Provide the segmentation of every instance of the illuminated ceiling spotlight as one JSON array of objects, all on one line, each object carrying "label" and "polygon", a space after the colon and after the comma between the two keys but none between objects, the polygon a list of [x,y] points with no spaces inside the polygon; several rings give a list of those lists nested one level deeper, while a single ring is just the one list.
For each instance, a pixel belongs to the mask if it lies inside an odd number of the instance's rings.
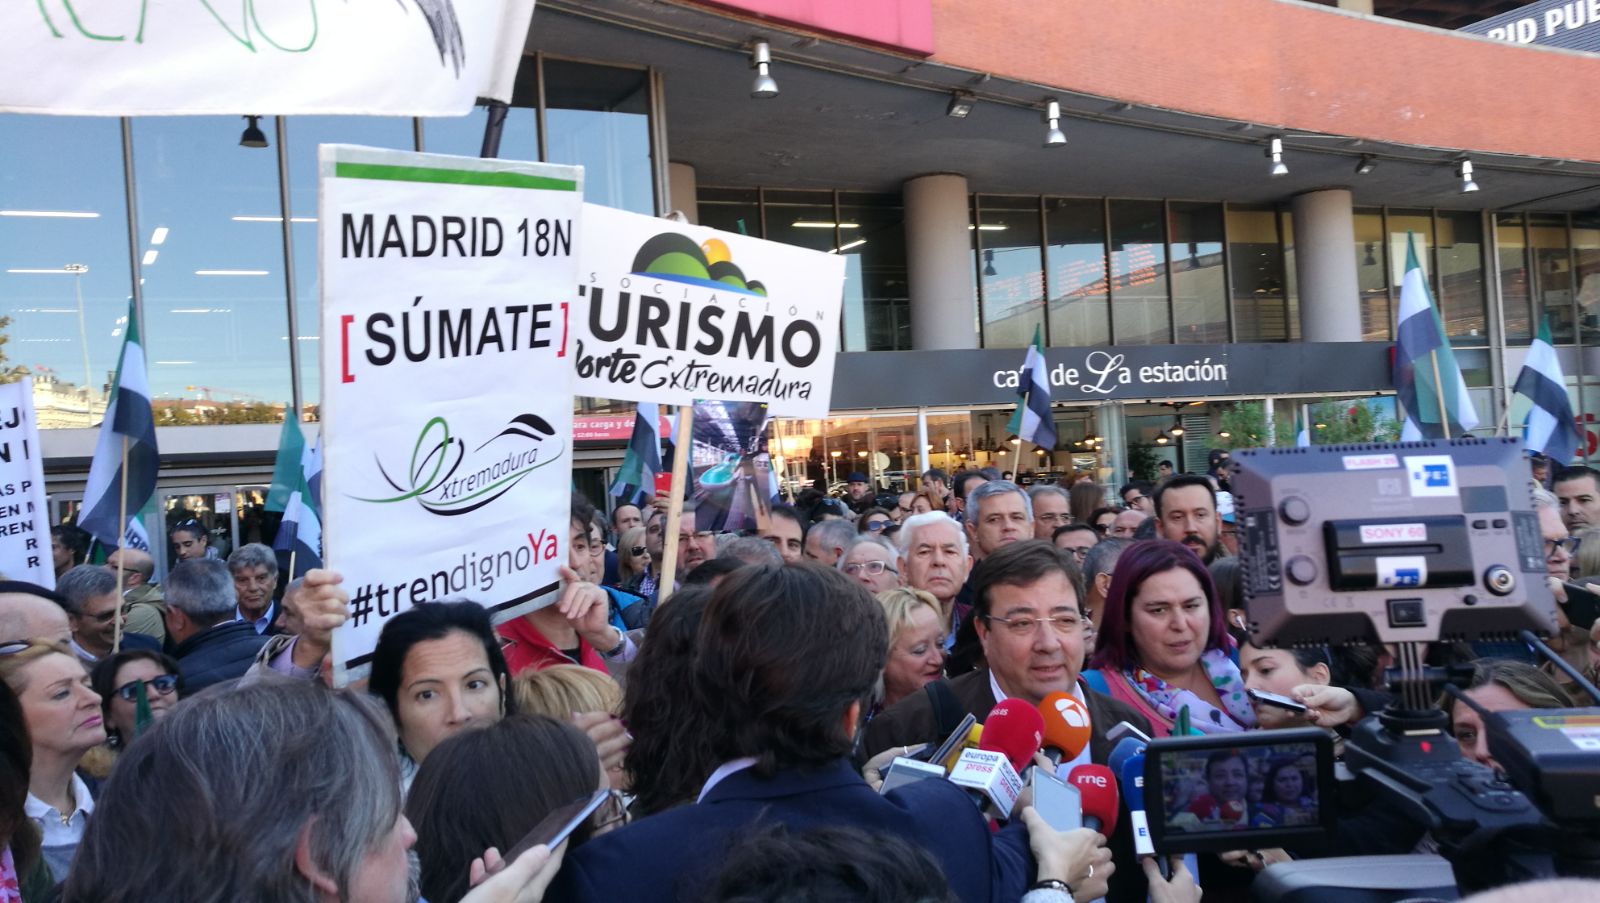
[{"label": "illuminated ceiling spotlight", "polygon": [[1165,431],[1161,431],[1155,439],[1156,444],[1164,446],[1170,443],[1171,439]]},{"label": "illuminated ceiling spotlight", "polygon": [[1287,175],[1289,171],[1283,160],[1284,147],[1282,137],[1274,136],[1270,140],[1266,155],[1271,161],[1270,176],[1275,177]]},{"label": "illuminated ceiling spotlight", "polygon": [[1361,156],[1354,170],[1356,174],[1361,175],[1369,174],[1376,168],[1377,162],[1376,158],[1370,154],[1366,154]]},{"label": "illuminated ceiling spotlight", "polygon": [[265,148],[269,146],[267,138],[259,127],[260,116],[254,115],[242,117],[248,119],[248,124],[241,136],[239,144],[243,147],[254,148]]},{"label": "illuminated ceiling spotlight", "polygon": [[771,62],[770,47],[766,40],[758,40],[752,45],[750,66],[758,72],[753,84],[751,94],[752,98],[769,98],[777,96],[779,92],[778,85],[769,72]]},{"label": "illuminated ceiling spotlight", "polygon": [[1472,161],[1468,159],[1463,159],[1458,163],[1457,174],[1461,181],[1461,193],[1478,192],[1480,188],[1473,178],[1474,170]]},{"label": "illuminated ceiling spotlight", "polygon": [[1182,424],[1181,420],[1175,420],[1174,424],[1169,431],[1172,436],[1180,436],[1184,434],[1185,430]]},{"label": "illuminated ceiling spotlight", "polygon": [[1059,101],[1052,99],[1047,102],[1044,114],[1044,119],[1047,126],[1047,130],[1043,146],[1047,148],[1066,146],[1067,138],[1059,126],[1061,115]]},{"label": "illuminated ceiling spotlight", "polygon": [[949,118],[966,118],[972,111],[975,105],[975,99],[972,94],[961,91],[954,91],[948,103],[946,113]]}]

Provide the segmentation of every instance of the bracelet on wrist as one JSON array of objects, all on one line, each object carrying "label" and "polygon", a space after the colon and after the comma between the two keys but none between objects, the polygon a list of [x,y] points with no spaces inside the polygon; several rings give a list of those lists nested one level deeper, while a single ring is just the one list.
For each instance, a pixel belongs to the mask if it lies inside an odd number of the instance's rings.
[{"label": "bracelet on wrist", "polygon": [[1049,878],[1051,879],[1041,879],[1030,886],[1027,890],[1057,890],[1065,892],[1070,896],[1074,893],[1071,887],[1065,882],[1058,879]]}]

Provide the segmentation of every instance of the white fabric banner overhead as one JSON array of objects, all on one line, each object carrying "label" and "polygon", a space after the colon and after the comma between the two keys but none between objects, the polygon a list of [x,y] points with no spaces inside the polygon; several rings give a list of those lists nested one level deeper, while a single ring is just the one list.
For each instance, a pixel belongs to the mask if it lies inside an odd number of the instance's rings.
[{"label": "white fabric banner overhead", "polygon": [[549,601],[568,551],[572,397],[567,314],[577,271],[576,247],[582,184],[581,167],[324,145],[319,148],[319,258],[322,292],[323,539],[326,564],[344,574],[352,619],[334,634],[335,667],[341,679],[368,660],[384,622],[420,602],[466,598],[507,613]]},{"label": "white fabric banner overhead", "polygon": [[52,589],[55,585],[55,574],[51,552],[50,517],[48,512],[36,415],[33,403],[31,380],[25,378],[17,382],[0,385],[0,574],[6,579],[29,581]]},{"label": "white fabric banner overhead", "polygon": [[573,321],[577,395],[684,405],[696,400],[765,401],[775,415],[825,418],[829,408],[846,262],[842,256],[598,206],[584,204],[581,276]]},{"label": "white fabric banner overhead", "polygon": [[0,54],[0,111],[70,115],[289,114],[342,114],[446,116],[467,114],[478,97],[508,101],[536,0],[303,0],[215,4],[200,0],[43,0],[0,4],[0,32],[7,46]]}]

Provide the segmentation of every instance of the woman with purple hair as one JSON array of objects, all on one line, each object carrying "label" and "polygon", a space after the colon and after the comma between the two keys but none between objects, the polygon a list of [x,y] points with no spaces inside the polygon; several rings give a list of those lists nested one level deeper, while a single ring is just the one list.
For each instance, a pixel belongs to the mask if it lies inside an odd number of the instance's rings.
[{"label": "woman with purple hair", "polygon": [[[1222,607],[1206,566],[1182,544],[1165,540],[1135,542],[1120,555],[1097,629],[1096,647],[1089,666],[1098,669],[1110,695],[1145,713],[1158,736],[1236,732],[1253,727],[1255,716],[1239,670],[1231,656],[1233,641],[1226,632]],[[1180,723],[1188,726],[1186,731],[1176,730]]]}]

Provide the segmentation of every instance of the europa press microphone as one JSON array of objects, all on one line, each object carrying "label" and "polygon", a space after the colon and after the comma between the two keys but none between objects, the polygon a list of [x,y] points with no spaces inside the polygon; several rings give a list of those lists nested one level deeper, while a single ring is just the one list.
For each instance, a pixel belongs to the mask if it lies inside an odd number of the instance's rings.
[{"label": "europa press microphone", "polygon": [[1048,695],[1039,703],[1037,709],[1044,722],[1044,754],[1055,764],[1076,759],[1089,742],[1091,735],[1091,721],[1088,709],[1071,694],[1057,691]]},{"label": "europa press microphone", "polygon": [[980,807],[991,805],[1001,818],[1009,818],[1023,787],[1018,768],[1025,768],[1044,737],[1042,719],[1034,708],[1019,700],[1006,698],[996,705],[985,720],[979,748],[963,750],[947,779],[966,789]]}]

